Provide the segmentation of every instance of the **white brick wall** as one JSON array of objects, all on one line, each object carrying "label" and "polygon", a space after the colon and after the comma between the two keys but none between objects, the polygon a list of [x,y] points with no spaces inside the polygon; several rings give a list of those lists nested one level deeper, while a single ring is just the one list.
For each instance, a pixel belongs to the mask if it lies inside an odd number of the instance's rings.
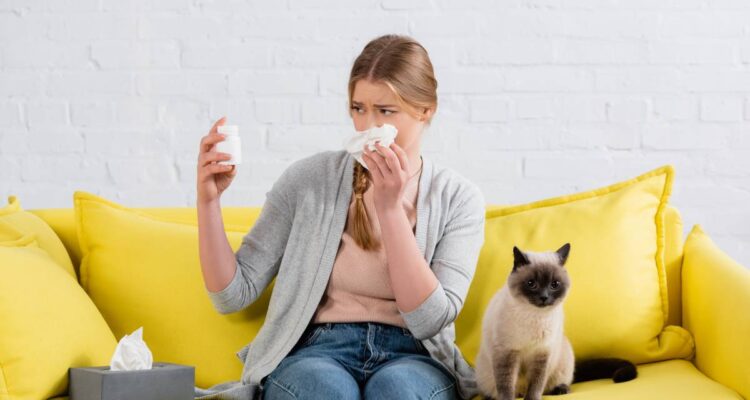
[{"label": "white brick wall", "polygon": [[351,62],[368,40],[387,32],[411,34],[429,49],[438,77],[440,105],[432,128],[426,133],[423,152],[480,184],[490,204],[526,202],[603,186],[671,162],[677,169],[672,201],[683,214],[686,230],[700,222],[728,253],[750,267],[750,0],[474,0],[470,1],[336,0],[137,0],[0,0],[0,195],[18,194],[25,208],[71,207],[73,190],[88,190],[132,206],[194,206],[196,158],[199,139],[221,114],[241,126],[245,163],[223,201],[224,205],[261,205],[266,191],[285,167],[298,158],[326,149],[337,149],[352,126],[346,114],[346,82]]}]

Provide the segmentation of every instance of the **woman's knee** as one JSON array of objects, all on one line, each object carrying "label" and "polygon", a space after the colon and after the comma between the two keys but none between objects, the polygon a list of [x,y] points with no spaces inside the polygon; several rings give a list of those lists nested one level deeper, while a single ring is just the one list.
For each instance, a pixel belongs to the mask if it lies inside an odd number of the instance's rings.
[{"label": "woman's knee", "polygon": [[283,360],[283,361],[265,380],[262,391],[264,399],[286,399],[327,398],[360,399],[359,385],[349,372],[335,360],[324,357],[292,357]]},{"label": "woman's knee", "polygon": [[394,360],[384,365],[368,378],[364,391],[366,399],[396,398],[403,399],[457,399],[458,397],[455,379],[438,366],[424,360],[409,357]]}]

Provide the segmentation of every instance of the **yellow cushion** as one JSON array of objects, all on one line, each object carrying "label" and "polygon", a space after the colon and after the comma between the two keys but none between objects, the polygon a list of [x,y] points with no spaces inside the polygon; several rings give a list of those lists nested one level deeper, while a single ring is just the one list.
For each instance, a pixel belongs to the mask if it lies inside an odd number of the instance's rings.
[{"label": "yellow cushion", "polygon": [[7,223],[0,219],[0,245],[8,247],[22,246],[26,244],[30,241],[32,241],[36,244],[35,234],[29,234],[25,235],[11,224]]},{"label": "yellow cushion", "polygon": [[664,254],[668,293],[668,310],[669,312],[668,325],[678,325],[682,326],[682,307],[681,292],[682,288],[681,275],[683,248],[684,239],[683,234],[683,225],[679,211],[670,203],[664,208],[665,248]]},{"label": "yellow cushion", "polygon": [[539,201],[527,204],[496,209],[487,212],[485,242],[481,251],[475,275],[462,312],[456,322],[457,342],[469,361],[473,363],[478,349],[482,316],[491,297],[505,283],[513,263],[513,246],[532,251],[554,251],[567,242],[571,244],[570,255],[566,264],[573,285],[565,304],[565,329],[578,358],[621,357],[640,363],[675,358],[690,358],[694,344],[688,331],[678,326],[666,326],[668,314],[668,299],[664,261],[664,229],[662,212],[670,193],[673,173],[672,166],[664,166],[635,178],[591,191]]},{"label": "yellow cushion", "polygon": [[101,315],[74,278],[60,268],[44,249],[38,246],[33,234],[28,234],[16,240],[9,247],[9,242],[0,243],[0,400],[42,399],[66,394],[68,382],[68,368],[73,367],[108,365],[116,344],[115,338]]},{"label": "yellow cushion", "polygon": [[[240,379],[243,365],[235,353],[254,338],[263,323],[273,284],[269,286],[259,299],[248,308],[230,315],[222,315],[215,310],[206,292],[200,265],[197,224],[189,222],[177,222],[123,206],[86,192],[76,191],[74,195],[74,205],[82,257],[80,273],[81,284],[98,307],[118,339],[143,325],[144,339],[154,355],[154,360],[192,365],[196,367],[196,386],[208,387],[218,383]],[[246,229],[224,225],[231,246],[235,251],[239,248]],[[259,213],[253,213],[248,223],[253,224]]]},{"label": "yellow cushion", "polygon": [[36,215],[27,211],[22,208],[20,202],[16,196],[12,195],[8,197],[8,204],[4,207],[0,208],[0,220],[13,227],[20,232],[26,234],[35,234],[35,238],[38,243],[39,247],[43,248],[66,272],[75,277],[76,273],[67,251],[61,241],[49,225]]}]

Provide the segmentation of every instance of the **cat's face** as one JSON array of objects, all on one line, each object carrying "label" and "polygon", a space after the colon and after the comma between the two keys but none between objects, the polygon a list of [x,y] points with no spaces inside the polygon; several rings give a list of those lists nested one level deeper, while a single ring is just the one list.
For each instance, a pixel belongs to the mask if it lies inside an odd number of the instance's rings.
[{"label": "cat's face", "polygon": [[566,244],[555,252],[523,252],[514,246],[514,266],[507,283],[511,294],[516,298],[521,299],[536,307],[543,308],[552,307],[558,304],[562,303],[570,287],[570,280],[564,265],[569,253],[570,245]]}]

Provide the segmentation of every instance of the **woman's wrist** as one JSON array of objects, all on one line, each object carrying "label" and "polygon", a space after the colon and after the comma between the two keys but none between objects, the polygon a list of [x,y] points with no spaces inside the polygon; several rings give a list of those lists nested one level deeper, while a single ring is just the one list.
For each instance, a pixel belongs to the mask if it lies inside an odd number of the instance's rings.
[{"label": "woman's wrist", "polygon": [[218,197],[211,199],[204,199],[199,196],[197,197],[196,207],[201,208],[206,208],[219,207],[220,209],[220,202],[219,197]]},{"label": "woman's wrist", "polygon": [[407,219],[406,211],[400,206],[384,206],[376,210],[381,228],[389,225],[389,222],[400,218]]}]

